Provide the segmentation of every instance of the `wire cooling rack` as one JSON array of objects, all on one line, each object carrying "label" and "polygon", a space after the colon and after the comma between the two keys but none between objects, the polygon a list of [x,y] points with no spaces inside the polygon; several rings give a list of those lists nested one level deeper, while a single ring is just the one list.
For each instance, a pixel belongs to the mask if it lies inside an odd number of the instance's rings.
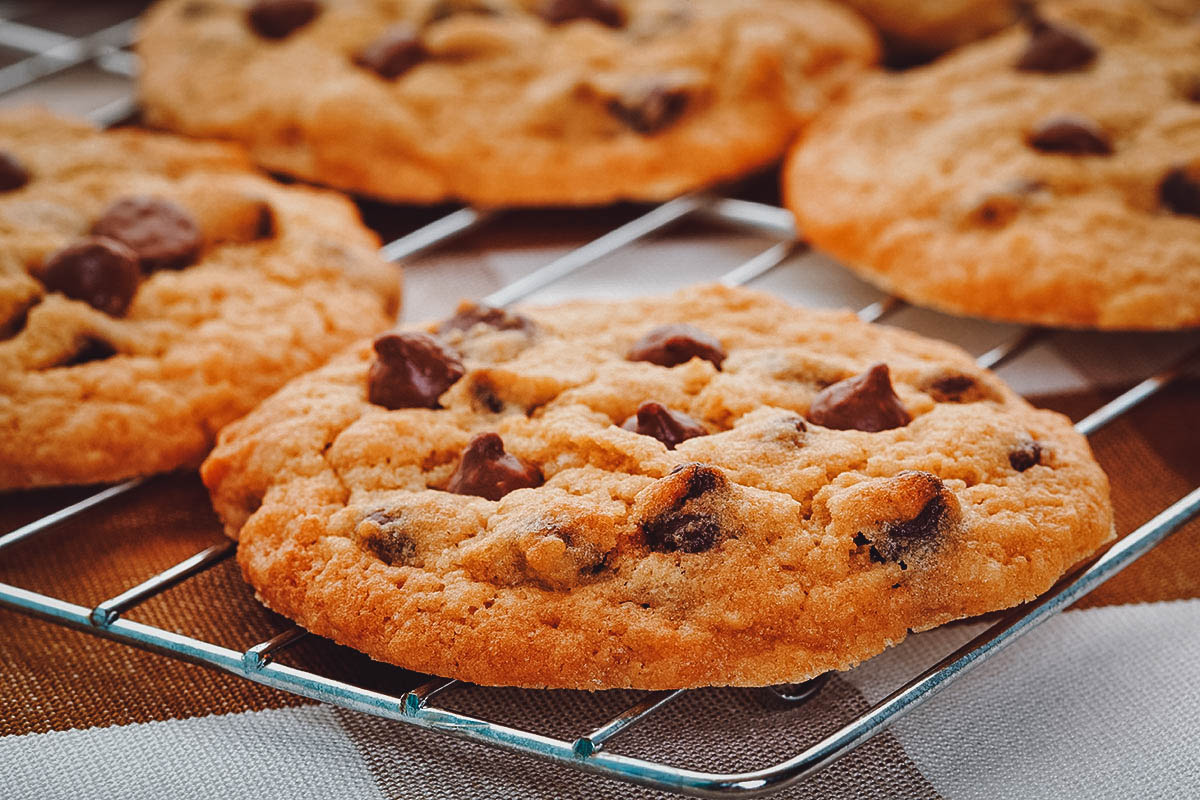
[{"label": "wire cooling rack", "polygon": [[[807,778],[865,742],[975,666],[1094,589],[1200,513],[1199,486],[1122,539],[1104,554],[1073,571],[1041,598],[1014,611],[831,734],[788,759],[764,768],[734,773],[706,772],[612,752],[611,741],[673,701],[681,691],[652,692],[591,730],[580,730],[574,739],[552,737],[439,707],[433,701],[438,694],[453,691],[458,681],[436,678],[400,694],[383,693],[276,662],[278,654],[308,634],[294,626],[243,651],[127,619],[123,615],[143,602],[231,557],[236,546],[229,541],[213,545],[92,608],[0,582],[0,606],[113,640],[219,670],[301,696],[637,784],[700,797],[755,796],[771,793]],[[484,297],[493,305],[511,304],[567,279],[607,257],[683,221],[716,222],[776,238],[780,241],[723,274],[721,283],[740,286],[763,277],[803,248],[787,212],[775,206],[707,193],[693,193],[665,202]],[[0,95],[25,90],[36,82],[86,64],[125,78],[136,72],[135,58],[125,49],[133,27],[130,19],[78,37],[8,20],[0,20],[0,47],[23,55],[0,69]],[[463,207],[386,244],[380,253],[391,261],[404,261],[460,237],[489,221],[493,213]],[[1168,386],[1200,352],[1193,350],[1075,423],[1084,435],[1093,434]],[[134,491],[146,481],[139,478],[111,486],[0,537],[0,553],[114,497]],[[1029,327],[979,356],[979,365],[994,369],[1021,356],[1051,332]],[[94,112],[93,119],[107,125],[131,118],[137,109],[126,93]],[[801,685],[772,687],[775,698],[786,704],[801,704],[821,690],[822,678]],[[906,305],[897,298],[885,298],[859,309],[861,319],[878,322]]]}]

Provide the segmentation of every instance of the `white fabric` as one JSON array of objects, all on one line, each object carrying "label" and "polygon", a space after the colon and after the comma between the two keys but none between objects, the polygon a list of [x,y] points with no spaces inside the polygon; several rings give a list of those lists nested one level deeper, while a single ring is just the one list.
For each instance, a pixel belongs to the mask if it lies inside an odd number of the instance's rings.
[{"label": "white fabric", "polygon": [[7,800],[137,800],[250,797],[307,799],[352,798],[363,800],[383,797],[369,770],[329,706],[309,706],[215,716],[0,738],[0,798]]},{"label": "white fabric", "polygon": [[[1200,743],[1195,722],[1200,711],[1200,599],[1174,602],[1117,606],[1069,612],[1049,620],[898,722],[892,730],[923,775],[945,796],[957,800],[995,800],[999,798],[1179,798],[1200,796]],[[946,626],[917,636],[845,675],[873,704],[986,627],[982,624]]]}]

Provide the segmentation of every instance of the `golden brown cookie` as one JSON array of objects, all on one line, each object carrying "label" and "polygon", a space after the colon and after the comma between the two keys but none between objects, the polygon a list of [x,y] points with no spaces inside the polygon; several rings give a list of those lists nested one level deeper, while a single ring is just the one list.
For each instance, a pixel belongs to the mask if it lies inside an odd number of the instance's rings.
[{"label": "golden brown cookie", "polygon": [[241,415],[291,377],[319,365],[336,349],[389,325],[399,298],[399,271],[376,256],[377,241],[347,200],[326,192],[281,186],[254,173],[243,155],[228,146],[198,143],[132,130],[101,133],[89,125],[31,108],[0,113],[0,432],[0,489],[115,480],[198,464],[212,444],[217,429]]},{"label": "golden brown cookie", "polygon": [[711,286],[663,297],[499,311],[465,305],[449,322],[382,335],[293,382],[225,432],[201,471],[217,510],[239,545],[241,567],[265,604],[312,631],[410,669],[490,684],[597,689],[612,687],[662,688],[794,682],[857,663],[920,629],[1029,600],[1113,535],[1108,486],[1085,441],[1059,414],[1034,409],[957,348],[838,313],[803,311],[762,293]]},{"label": "golden brown cookie", "polygon": [[591,204],[623,199],[660,199],[745,173],[779,158],[796,130],[877,57],[873,33],[855,14],[827,0],[764,0],[751,4],[718,0],[345,0],[267,0],[248,4],[229,0],[165,0],[150,11],[142,26],[138,51],[145,63],[139,89],[149,122],[192,134],[245,142],[258,162],[276,170],[338,187],[397,201],[431,202],[453,197],[484,205]]},{"label": "golden brown cookie", "polygon": [[815,123],[791,156],[784,175],[785,197],[806,237],[878,285],[914,302],[957,313],[1058,326],[1163,329],[1200,325],[1200,17],[1156,10],[1137,0],[1075,0],[1042,5],[1042,17],[1027,25],[965,48],[927,67],[865,83],[847,104]]},{"label": "golden brown cookie", "polygon": [[879,28],[893,60],[900,62],[925,59],[996,32],[1013,23],[1017,17],[1020,4],[1015,0],[844,0],[847,4],[856,9]]}]

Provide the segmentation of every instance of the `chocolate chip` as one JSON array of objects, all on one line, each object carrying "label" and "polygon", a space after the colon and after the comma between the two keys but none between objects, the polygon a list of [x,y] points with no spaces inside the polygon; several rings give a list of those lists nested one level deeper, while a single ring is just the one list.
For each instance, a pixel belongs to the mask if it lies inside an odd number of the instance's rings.
[{"label": "chocolate chip", "polygon": [[1185,167],[1176,167],[1169,170],[1159,186],[1159,198],[1163,205],[1176,214],[1200,217],[1200,179],[1192,171]]},{"label": "chocolate chip", "polygon": [[200,229],[190,214],[175,204],[162,198],[150,196],[131,196],[119,200],[112,204],[92,227],[91,233],[121,242],[136,253],[143,271],[149,272],[160,269],[180,269],[194,262],[199,255],[203,240]]},{"label": "chocolate chip", "polygon": [[416,31],[407,25],[398,25],[393,27],[365,47],[354,59],[354,63],[361,67],[371,70],[383,78],[389,80],[397,78],[422,61],[427,57],[427,52],[422,44]]},{"label": "chocolate chip", "polygon": [[278,231],[276,219],[273,209],[269,203],[265,201],[261,201],[258,206],[257,215],[257,220],[255,228],[255,238],[259,240],[268,239],[275,237]]},{"label": "chocolate chip", "polygon": [[1193,76],[1187,83],[1183,92],[1183,97],[1187,100],[1194,103],[1200,103],[1200,76]]},{"label": "chocolate chip", "polygon": [[359,542],[375,556],[389,565],[410,565],[415,562],[416,548],[413,540],[404,530],[400,519],[381,509],[365,516],[359,528]]},{"label": "chocolate chip", "polygon": [[719,369],[727,355],[720,342],[714,337],[690,325],[684,324],[669,324],[652,329],[637,341],[628,352],[626,358],[632,361],[645,361],[665,367],[671,367],[688,362],[694,357],[710,361]]},{"label": "chocolate chip", "polygon": [[1011,221],[1025,206],[1030,195],[1045,188],[1044,182],[1023,178],[1019,178],[1006,182],[995,189],[982,194],[966,216],[970,222],[993,226],[1001,226]]},{"label": "chocolate chip", "polygon": [[613,0],[544,0],[538,13],[549,23],[555,25],[582,19],[589,19],[612,28],[621,28],[624,23],[624,14],[620,6]]},{"label": "chocolate chip", "polygon": [[870,544],[870,540],[861,532],[855,534],[853,541],[856,546],[864,546]]},{"label": "chocolate chip", "polygon": [[439,323],[436,330],[440,335],[456,330],[465,332],[471,330],[475,325],[482,324],[498,330],[519,330],[526,333],[532,333],[536,327],[535,323],[526,316],[505,309],[483,304],[461,304],[454,316]]},{"label": "chocolate chip", "polygon": [[630,416],[622,425],[624,429],[655,438],[666,445],[667,449],[673,449],[681,442],[691,438],[707,435],[707,430],[697,421],[684,413],[672,411],[658,402],[646,401],[639,406],[635,415]]},{"label": "chocolate chip", "polygon": [[461,459],[447,485],[446,490],[453,493],[478,496],[494,501],[517,489],[539,487],[543,482],[543,475],[536,466],[505,452],[501,437],[495,433],[484,433],[474,437],[463,452]]},{"label": "chocolate chip", "polygon": [[26,168],[11,154],[0,150],[0,192],[10,192],[21,188],[29,182],[30,175]]},{"label": "chocolate chip", "polygon": [[1088,118],[1071,114],[1051,116],[1037,123],[1030,133],[1027,140],[1030,146],[1041,152],[1074,155],[1109,155],[1113,152],[1111,143],[1105,131]]},{"label": "chocolate chip", "polygon": [[1030,38],[1025,50],[1016,63],[1017,70],[1051,74],[1079,70],[1091,64],[1098,54],[1098,47],[1081,32],[1039,19],[1030,21]]},{"label": "chocolate chip", "polygon": [[929,391],[934,400],[938,402],[961,402],[964,397],[976,387],[976,380],[970,376],[959,374],[948,374],[936,378],[929,383]]},{"label": "chocolate chip", "polygon": [[1019,472],[1023,472],[1040,463],[1042,451],[1041,444],[1033,440],[1026,440],[1009,452],[1008,459],[1013,469]]},{"label": "chocolate chip", "polygon": [[625,125],[639,134],[648,135],[665,129],[681,117],[686,110],[691,96],[686,90],[679,88],[669,88],[656,85],[651,87],[628,93],[610,100],[607,105],[608,112]]},{"label": "chocolate chip", "polygon": [[727,485],[727,479],[721,471],[710,465],[693,462],[675,466],[668,474],[670,476],[681,475],[682,488],[671,507],[676,508],[682,507],[686,502],[710,493]]},{"label": "chocolate chip", "polygon": [[646,542],[650,549],[656,552],[670,552],[699,553],[711,549],[721,537],[720,526],[714,518],[703,514],[691,513],[685,514],[668,515],[654,520],[642,527]]},{"label": "chocolate chip", "polygon": [[110,343],[94,336],[86,336],[77,343],[75,352],[67,359],[57,365],[63,367],[79,365],[96,361],[106,360],[116,355],[117,351]]},{"label": "chocolate chip", "polygon": [[274,40],[284,39],[298,29],[306,25],[318,16],[322,9],[322,5],[314,0],[257,0],[248,9],[247,20],[251,28],[261,37]]},{"label": "chocolate chip", "polygon": [[892,387],[889,370],[885,363],[877,363],[861,374],[841,381],[826,388],[816,395],[808,412],[809,421],[827,428],[842,430],[854,429],[869,432],[876,432],[906,426],[913,418],[901,404]]},{"label": "chocolate chip", "polygon": [[368,397],[371,402],[389,409],[412,408],[438,408],[438,398],[466,373],[459,355],[454,349],[432,336],[415,332],[385,333],[376,338],[373,344],[377,357],[371,366],[368,377]]},{"label": "chocolate chip", "polygon": [[41,281],[49,290],[60,292],[70,298],[82,301],[111,316],[118,317],[124,314],[136,292],[141,277],[135,252],[119,242],[104,237],[87,237],[53,254],[46,262],[40,274]]},{"label": "chocolate chip", "polygon": [[872,560],[881,562],[898,561],[903,569],[907,569],[907,564],[900,558],[915,548],[933,544],[943,531],[948,521],[948,510],[943,494],[940,492],[932,497],[912,519],[886,523],[882,526],[880,535],[873,541],[870,554]]}]

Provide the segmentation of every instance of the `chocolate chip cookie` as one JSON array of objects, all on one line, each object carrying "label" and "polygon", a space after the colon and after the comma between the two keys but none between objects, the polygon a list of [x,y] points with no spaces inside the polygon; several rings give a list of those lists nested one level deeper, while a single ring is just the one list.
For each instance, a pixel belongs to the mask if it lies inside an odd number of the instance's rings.
[{"label": "chocolate chip cookie", "polygon": [[745,173],[779,158],[797,129],[877,58],[874,34],[858,16],[830,0],[763,0],[751,4],[718,0],[346,0],[338,3],[315,0],[165,0],[150,11],[141,28],[138,51],[145,64],[139,88],[149,122],[189,134],[241,140],[270,169],[394,201],[429,202],[457,197],[481,205],[599,204],[624,198],[655,200]]},{"label": "chocolate chip cookie", "polygon": [[385,328],[393,318],[400,288],[398,268],[377,259],[375,236],[361,225],[353,205],[329,192],[283,187],[254,173],[244,156],[228,146],[199,143],[128,129],[103,134],[88,125],[31,108],[0,113],[0,432],[0,489],[108,481],[198,464],[212,444],[217,429],[247,411],[291,377],[313,368],[354,340]]},{"label": "chocolate chip cookie", "polygon": [[791,156],[784,175],[786,198],[807,238],[881,286],[912,301],[948,311],[1008,320],[1077,327],[1165,329],[1200,325],[1200,22],[1195,1],[1189,14],[1132,0],[1043,3],[1025,25],[958,51],[928,67],[869,81],[847,104],[815,124]]},{"label": "chocolate chip cookie", "polygon": [[800,310],[761,292],[702,286],[665,297],[501,311],[467,305],[449,322],[385,334],[290,384],[249,415],[225,429],[201,472],[229,534],[240,538],[239,561],[264,603],[308,629],[410,669],[490,684],[597,689],[612,687],[661,688],[794,682],[854,664],[917,630],[1029,600],[1113,535],[1107,481],[1080,434],[1059,414],[1034,409],[957,348],[901,331],[861,324],[852,314]]}]

